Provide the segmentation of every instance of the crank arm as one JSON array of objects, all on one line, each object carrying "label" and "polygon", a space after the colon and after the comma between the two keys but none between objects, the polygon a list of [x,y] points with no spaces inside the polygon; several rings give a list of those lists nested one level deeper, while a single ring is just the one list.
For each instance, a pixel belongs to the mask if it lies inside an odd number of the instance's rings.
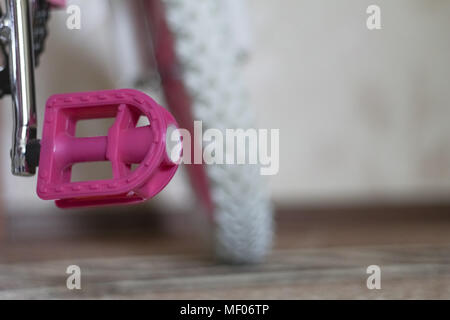
[{"label": "crank arm", "polygon": [[27,160],[31,159],[28,149],[31,144],[36,145],[37,120],[36,115],[35,82],[34,73],[34,60],[31,15],[30,0],[6,0],[6,16],[2,22],[2,34],[6,35],[9,48],[9,60],[11,93],[13,109],[13,130],[11,154],[11,169],[13,174],[19,176],[30,176],[35,174],[36,166]]}]

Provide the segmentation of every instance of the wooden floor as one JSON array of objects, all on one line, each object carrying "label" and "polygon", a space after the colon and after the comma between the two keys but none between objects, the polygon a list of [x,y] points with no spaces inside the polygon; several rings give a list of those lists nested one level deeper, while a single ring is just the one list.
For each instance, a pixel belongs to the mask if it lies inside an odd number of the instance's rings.
[{"label": "wooden floor", "polygon": [[[82,298],[193,299],[361,299],[416,299],[450,299],[450,209],[445,207],[405,208],[379,208],[370,209],[308,210],[283,210],[277,217],[277,243],[266,263],[258,266],[227,266],[216,263],[209,254],[208,242],[205,236],[196,236],[198,228],[189,215],[171,216],[148,231],[144,223],[128,232],[117,232],[110,223],[111,231],[102,235],[70,233],[68,237],[15,237],[9,234],[0,246],[0,299],[43,298],[71,299]],[[66,287],[66,267],[73,264],[80,266],[82,274],[82,291],[69,291]],[[379,265],[382,271],[381,290],[369,290],[366,286],[366,268],[370,265]],[[92,224],[81,219],[78,227],[83,228],[83,223]],[[20,226],[11,227],[20,235]],[[143,219],[139,213],[134,220]]]}]

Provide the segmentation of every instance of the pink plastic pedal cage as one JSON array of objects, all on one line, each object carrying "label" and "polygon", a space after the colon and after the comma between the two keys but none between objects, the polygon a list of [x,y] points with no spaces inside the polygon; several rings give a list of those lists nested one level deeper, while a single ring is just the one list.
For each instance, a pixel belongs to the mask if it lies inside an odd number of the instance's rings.
[{"label": "pink plastic pedal cage", "polygon": [[[56,200],[57,205],[62,208],[136,203],[151,198],[164,188],[176,172],[180,156],[172,162],[167,140],[166,133],[177,127],[175,119],[152,99],[139,91],[128,89],[55,95],[48,99],[46,106],[40,156],[40,165],[38,177],[37,194],[44,200]],[[110,160],[114,178],[106,180],[71,182],[71,170],[74,163]],[[80,120],[104,118],[115,117],[115,122],[110,128],[107,136],[76,138],[76,123]],[[138,121],[141,116],[146,116],[151,124],[141,127],[136,127]],[[140,164],[135,170],[131,170],[131,164]]]}]

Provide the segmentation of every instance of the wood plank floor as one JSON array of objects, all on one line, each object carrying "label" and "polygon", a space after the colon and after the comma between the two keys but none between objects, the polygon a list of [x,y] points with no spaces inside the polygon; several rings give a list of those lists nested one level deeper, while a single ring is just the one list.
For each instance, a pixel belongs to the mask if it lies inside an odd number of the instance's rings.
[{"label": "wood plank floor", "polygon": [[[0,299],[75,299],[79,298],[194,299],[388,299],[450,299],[450,210],[446,208],[404,209],[379,209],[373,210],[344,209],[333,213],[290,210],[280,213],[277,220],[277,243],[266,263],[258,266],[227,266],[216,263],[208,253],[208,245],[201,236],[192,236],[196,229],[189,216],[172,220],[174,225],[179,224],[185,227],[148,235],[138,230],[128,234],[118,234],[114,232],[102,236],[80,235],[63,238],[6,239],[0,247]],[[65,285],[67,275],[64,270],[71,264],[79,265],[82,272],[82,290],[69,291]],[[368,290],[366,286],[366,267],[374,264],[380,266],[382,271],[381,290]]]}]

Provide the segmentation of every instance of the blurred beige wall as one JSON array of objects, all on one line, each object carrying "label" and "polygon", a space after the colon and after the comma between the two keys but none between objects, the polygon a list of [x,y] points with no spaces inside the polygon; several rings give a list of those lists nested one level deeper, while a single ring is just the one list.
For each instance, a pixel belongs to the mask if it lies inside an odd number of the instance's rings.
[{"label": "blurred beige wall", "polygon": [[[272,1],[248,0],[251,24],[253,31],[251,59],[246,72],[253,104],[258,116],[260,128],[280,128],[281,158],[279,174],[269,178],[274,199],[279,203],[321,203],[328,201],[389,201],[446,199],[450,192],[450,42],[450,2],[445,0],[408,0],[386,1],[346,0],[294,0]],[[108,0],[74,0],[68,2],[80,4],[82,11],[82,30],[70,31],[65,28],[66,14],[62,11],[53,14],[47,48],[37,72],[40,128],[46,98],[53,93],[115,88],[116,80],[113,51],[116,44],[109,36],[112,19],[99,13]],[[8,207],[53,208],[53,204],[39,200],[35,194],[35,179],[23,179],[10,176],[8,151],[11,131],[9,101],[3,99],[1,108],[2,126],[1,171],[3,196]],[[382,31],[368,31],[366,27],[366,7],[371,4],[379,4],[382,10]],[[181,202],[189,199],[189,187],[181,173],[160,198],[173,199],[182,190]],[[99,10],[86,10],[87,6],[98,6]]]},{"label": "blurred beige wall", "polygon": [[[319,202],[323,200],[416,200],[447,199],[450,191],[450,0],[400,0],[392,1],[340,0],[295,0],[269,1],[249,0],[254,34],[254,50],[248,74],[254,105],[258,110],[261,127],[281,128],[281,162],[279,175],[270,179],[276,200],[288,202]],[[366,27],[366,9],[371,4],[379,4],[382,14],[382,31],[369,31]]]}]

